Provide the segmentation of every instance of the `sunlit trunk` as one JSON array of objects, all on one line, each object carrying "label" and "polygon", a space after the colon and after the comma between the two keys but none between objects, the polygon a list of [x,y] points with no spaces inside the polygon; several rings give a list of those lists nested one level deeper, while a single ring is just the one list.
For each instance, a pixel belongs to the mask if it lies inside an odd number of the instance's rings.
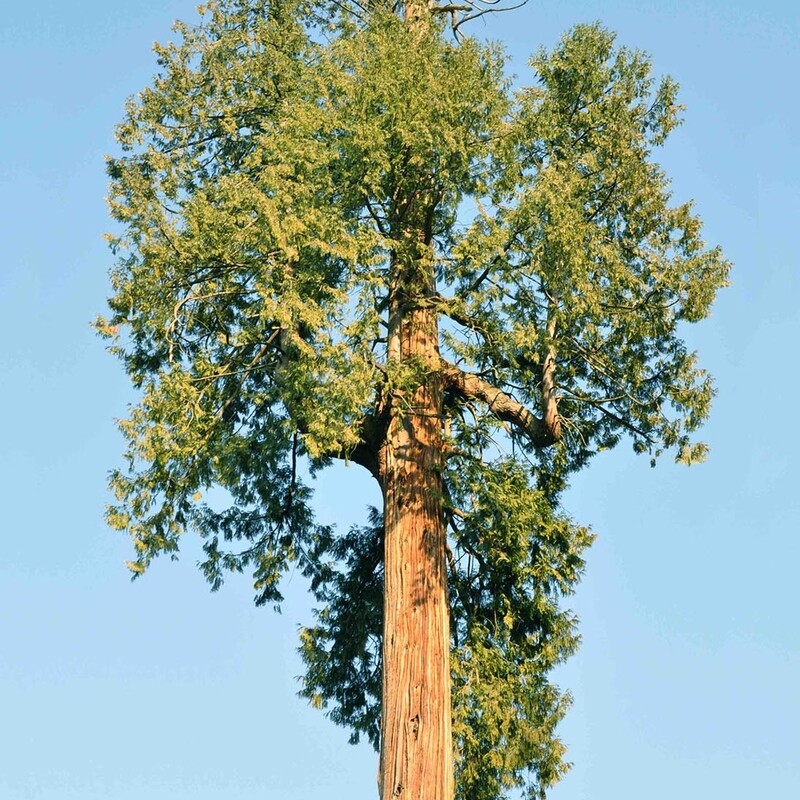
[{"label": "sunlit trunk", "polygon": [[[438,340],[437,317],[431,308],[417,307],[400,291],[390,311],[389,358],[410,364],[423,372],[420,387],[402,392],[394,399],[382,460],[385,525],[385,602],[384,606],[382,724],[380,781],[381,800],[453,800],[453,780],[449,648],[449,611],[447,597],[446,540],[442,507],[442,386],[438,371]],[[424,281],[432,283],[431,277],[416,273]]]}]

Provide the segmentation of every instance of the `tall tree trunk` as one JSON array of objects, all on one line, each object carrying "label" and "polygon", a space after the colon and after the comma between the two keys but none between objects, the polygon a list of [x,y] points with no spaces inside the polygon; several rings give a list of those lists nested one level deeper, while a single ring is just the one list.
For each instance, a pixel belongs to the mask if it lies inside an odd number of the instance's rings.
[{"label": "tall tree trunk", "polygon": [[[419,386],[394,399],[382,457],[385,527],[385,589],[383,646],[383,672],[380,800],[452,800],[454,791],[451,734],[450,643],[445,530],[442,505],[442,382],[439,371],[437,314],[431,308],[412,300],[421,293],[400,291],[390,310],[389,357],[425,371]],[[432,269],[428,258],[424,267],[418,262],[413,277],[423,283],[422,296],[432,292]]]}]

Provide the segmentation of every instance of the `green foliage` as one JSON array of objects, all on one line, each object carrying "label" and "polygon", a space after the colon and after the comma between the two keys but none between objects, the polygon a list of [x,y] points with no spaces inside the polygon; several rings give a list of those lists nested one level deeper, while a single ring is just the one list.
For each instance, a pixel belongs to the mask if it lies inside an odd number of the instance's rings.
[{"label": "green foliage", "polygon": [[[476,396],[448,388],[445,398],[446,461],[442,502],[450,523],[454,734],[459,798],[494,800],[519,785],[537,798],[565,772],[564,748],[554,731],[569,701],[547,677],[577,646],[575,621],[558,603],[578,582],[590,534],[557,512],[558,497],[572,471],[628,434],[636,451],[692,462],[705,452],[692,436],[709,412],[712,384],[679,337],[680,325],[705,318],[729,268],[718,250],[706,247],[690,205],[671,206],[667,178],[650,156],[679,122],[675,83],[654,81],[645,55],[614,47],[614,37],[598,25],[577,27],[552,53],[540,52],[531,62],[533,86],[512,94],[500,50],[471,39],[451,43],[435,17],[424,31],[412,28],[379,3],[362,16],[300,0],[220,0],[206,4],[199,26],[176,25],[177,43],[156,46],[160,74],[129,106],[118,136],[123,155],[109,160],[111,210],[121,232],[109,239],[120,260],[112,273],[111,317],[97,321],[142,397],[121,427],[128,444],[127,468],[111,474],[116,499],[107,520],[134,539],[136,575],[159,554],[177,555],[181,534],[192,529],[205,538],[203,571],[216,589],[227,571],[251,571],[258,603],[279,603],[281,574],[298,563],[320,604],[315,624],[302,633],[301,650],[307,666],[302,694],[375,744],[379,738],[382,601],[382,521],[376,511],[369,526],[339,534],[314,519],[303,464],[320,471],[335,457],[369,465],[377,456],[384,399],[426,380],[429,366],[387,359],[385,327],[394,258],[429,259],[437,290],[427,299],[441,313],[441,352],[451,363],[537,413],[545,406],[549,368],[564,434],[547,449]],[[230,501],[226,508],[202,502],[209,491]],[[458,219],[467,207],[478,209],[467,226]],[[430,231],[432,248],[422,248],[419,231]]]},{"label": "green foliage", "polygon": [[311,588],[321,606],[316,613],[316,625],[302,629],[300,651],[306,666],[301,694],[318,707],[331,707],[329,714],[336,723],[352,729],[351,742],[356,744],[364,734],[377,749],[380,736],[381,646],[383,619],[383,523],[381,515],[373,508],[370,526],[352,528],[347,534],[319,541],[311,556]]},{"label": "green foliage", "polygon": [[567,770],[562,758],[565,748],[554,732],[570,701],[546,678],[552,669],[575,651],[578,641],[573,616],[559,607],[559,600],[572,592],[584,568],[582,553],[594,538],[587,530],[556,514],[546,493],[530,486],[528,472],[509,457],[492,461],[458,458],[449,483],[453,545],[451,602],[454,636],[454,731],[458,745],[459,798],[481,800],[504,796],[507,789],[525,784],[530,797],[540,797]]},{"label": "green foliage", "polygon": [[[700,237],[700,223],[688,204],[671,208],[667,177],[649,156],[678,123],[677,87],[669,78],[654,86],[649,60],[642,53],[613,48],[614,37],[598,26],[581,26],[568,35],[551,55],[541,51],[531,62],[539,84],[521,91],[501,142],[494,152],[490,210],[481,214],[454,249],[459,258],[456,270],[458,303],[480,334],[476,340],[450,342],[455,352],[517,389],[518,398],[536,407],[537,374],[546,349],[552,346],[557,364],[560,417],[570,431],[563,444],[569,451],[569,467],[577,468],[594,452],[614,446],[623,432],[631,435],[636,451],[658,455],[670,448],[684,462],[701,458],[705,448],[690,437],[707,416],[713,391],[710,379],[678,336],[678,324],[706,318],[718,287],[724,285],[729,266],[717,248],[708,249]],[[490,262],[492,284],[476,280]]]}]

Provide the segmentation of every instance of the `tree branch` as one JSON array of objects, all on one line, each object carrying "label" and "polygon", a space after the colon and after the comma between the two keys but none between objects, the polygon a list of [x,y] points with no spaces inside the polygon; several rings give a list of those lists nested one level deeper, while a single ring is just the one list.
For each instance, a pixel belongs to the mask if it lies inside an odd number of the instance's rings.
[{"label": "tree branch", "polygon": [[449,298],[437,293],[431,297],[426,299],[425,305],[435,308],[438,312],[443,314],[453,321],[462,326],[469,329],[482,334],[485,336],[487,332],[478,320],[460,310],[461,303],[460,298]]},{"label": "tree branch", "polygon": [[556,331],[556,318],[551,304],[548,310],[547,335],[547,346],[542,375],[542,402],[545,428],[550,431],[555,441],[561,439],[561,421],[558,413],[556,391],[555,375],[556,355],[554,343]]},{"label": "tree branch", "polygon": [[501,389],[494,386],[476,374],[463,371],[458,367],[441,358],[441,373],[445,386],[458,393],[465,399],[478,400],[486,404],[494,416],[499,420],[511,424],[530,441],[533,446],[538,449],[552,445],[561,438],[561,429],[557,414],[546,414],[544,419],[538,418],[527,408]]},{"label": "tree branch", "polygon": [[366,414],[360,422],[360,438],[358,444],[348,452],[343,451],[334,455],[335,458],[351,461],[367,469],[376,480],[382,490],[383,486],[379,457],[379,446],[381,427],[385,423],[379,414]]}]

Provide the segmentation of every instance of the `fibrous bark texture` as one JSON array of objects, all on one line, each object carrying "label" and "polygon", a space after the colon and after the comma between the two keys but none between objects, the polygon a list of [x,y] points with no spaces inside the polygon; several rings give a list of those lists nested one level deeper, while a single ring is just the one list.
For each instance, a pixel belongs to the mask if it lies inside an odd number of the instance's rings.
[{"label": "fibrous bark texture", "polygon": [[392,401],[382,461],[385,525],[385,596],[384,611],[381,774],[380,800],[451,800],[454,792],[451,728],[449,608],[447,598],[446,538],[442,504],[442,380],[439,369],[437,316],[430,307],[407,307],[400,298],[390,321],[390,358],[416,365],[423,373],[423,379],[416,388],[398,394]]}]

